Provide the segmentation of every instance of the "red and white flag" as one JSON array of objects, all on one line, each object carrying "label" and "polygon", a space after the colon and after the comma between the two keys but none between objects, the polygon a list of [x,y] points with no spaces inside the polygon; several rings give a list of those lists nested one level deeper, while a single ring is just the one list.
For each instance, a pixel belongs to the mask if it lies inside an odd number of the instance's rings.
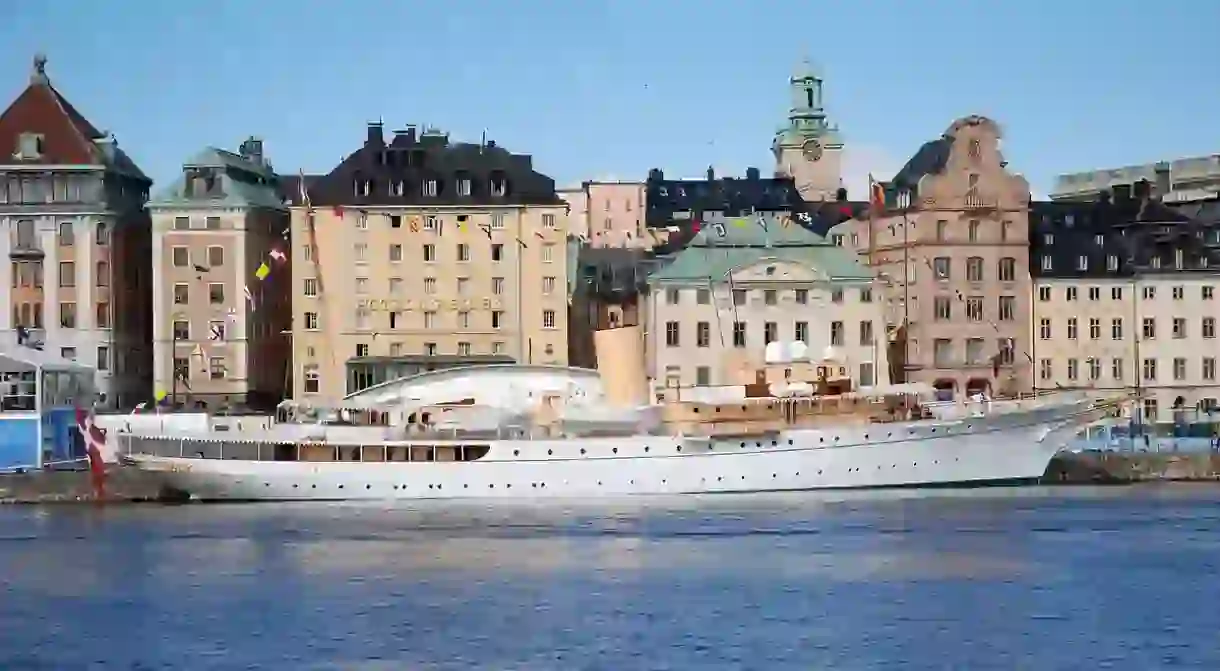
[{"label": "red and white flag", "polygon": [[96,425],[93,415],[78,407],[76,411],[77,427],[85,443],[86,451],[89,459],[94,493],[96,500],[102,500],[105,495],[105,466],[102,455],[102,449],[105,445],[105,431]]}]

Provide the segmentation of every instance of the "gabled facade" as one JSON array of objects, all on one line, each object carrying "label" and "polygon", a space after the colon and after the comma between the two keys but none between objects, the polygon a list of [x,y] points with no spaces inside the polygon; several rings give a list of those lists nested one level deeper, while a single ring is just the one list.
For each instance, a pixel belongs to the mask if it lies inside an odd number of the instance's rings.
[{"label": "gabled facade", "polygon": [[150,225],[145,205],[152,182],[118,146],[114,137],[98,130],[51,85],[44,57],[37,56],[26,88],[0,115],[0,222],[7,234],[0,236],[0,253],[8,258],[0,267],[0,293],[6,304],[0,312],[0,329],[12,331],[21,326],[29,329],[30,341],[48,351],[95,367],[102,407],[129,407],[150,397],[152,389]]},{"label": "gabled facade", "polygon": [[884,289],[886,318],[892,330],[902,332],[906,378],[936,386],[947,397],[991,388],[993,392],[1029,389],[1033,374],[1029,353],[1030,280],[1027,263],[1029,189],[1026,179],[1009,171],[1000,150],[1000,126],[986,117],[972,116],[956,120],[938,139],[925,143],[892,180],[884,185],[885,202],[864,216],[836,226],[830,233],[851,244],[880,277]]},{"label": "gabled facade", "polygon": [[[1100,201],[1036,203],[1031,208],[1030,260],[1033,283],[1032,355],[1036,363],[1036,387],[1046,389],[1068,387],[1136,391],[1143,396],[1143,418],[1148,421],[1182,420],[1181,412],[1216,408],[1220,393],[1216,362],[1220,357],[1220,295],[1220,220],[1192,218],[1152,197],[1152,186],[1138,181],[1132,189],[1120,186],[1112,196],[1104,191]],[[1196,208],[1196,214],[1206,214],[1206,208]]]},{"label": "gabled facade", "polygon": [[[155,386],[179,406],[273,408],[289,391],[292,268],[288,258],[289,213],[278,177],[264,157],[261,139],[249,138],[236,153],[212,147],[205,148],[183,164],[181,176],[150,203],[153,232]],[[258,269],[265,264],[269,272],[265,274]]]},{"label": "gabled facade", "polygon": [[877,296],[880,288],[867,267],[857,261],[855,254],[773,214],[738,217],[711,214],[690,244],[649,278],[647,352],[649,373],[655,383],[668,387],[738,384],[734,374],[745,364],[761,364],[767,343],[803,341],[814,360],[830,359],[838,362],[857,385],[866,386],[888,382],[887,351],[883,320]]},{"label": "gabled facade", "polygon": [[381,124],[369,124],[364,144],[326,175],[306,177],[309,206],[297,195],[292,210],[294,396],[301,398],[336,398],[397,377],[452,366],[491,362],[509,362],[566,365],[568,358],[569,265],[567,205],[557,194],[553,180],[535,170],[529,155],[512,154],[494,143],[453,143],[441,131],[407,128],[386,139]]}]

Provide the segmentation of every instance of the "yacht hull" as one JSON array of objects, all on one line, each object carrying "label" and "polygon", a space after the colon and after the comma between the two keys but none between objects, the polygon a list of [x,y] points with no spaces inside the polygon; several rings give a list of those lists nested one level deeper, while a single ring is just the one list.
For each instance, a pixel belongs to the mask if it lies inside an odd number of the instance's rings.
[{"label": "yacht hull", "polygon": [[[1093,407],[1078,407],[1004,417],[790,430],[764,436],[705,439],[660,436],[480,441],[491,450],[475,461],[335,461],[319,462],[166,456],[166,452],[129,454],[125,460],[139,468],[161,474],[166,485],[203,500],[357,500],[579,497],[672,494],[692,494],[893,487],[974,486],[1035,480],[1043,475],[1051,459],[1074,436],[1080,425],[1096,420],[1103,412]],[[190,447],[177,446],[173,452],[192,454]],[[165,439],[171,448],[185,440]]]}]

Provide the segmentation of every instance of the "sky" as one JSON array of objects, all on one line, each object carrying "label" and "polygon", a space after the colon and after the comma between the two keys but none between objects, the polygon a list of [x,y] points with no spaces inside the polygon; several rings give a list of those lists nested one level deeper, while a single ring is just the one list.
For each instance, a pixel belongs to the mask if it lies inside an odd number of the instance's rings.
[{"label": "sky", "polygon": [[326,172],[363,142],[367,122],[383,120],[387,131],[412,123],[438,126],[457,140],[478,141],[482,133],[513,152],[532,154],[535,167],[564,187],[588,179],[643,180],[654,166],[670,177],[701,177],[710,165],[723,175],[743,175],[746,167],[774,168],[769,143],[787,115],[788,75],[807,57],[825,76],[826,108],[846,140],[844,179],[853,197],[861,197],[869,172],[888,180],[921,144],[940,135],[956,118],[981,113],[1002,125],[1004,158],[1030,180],[1035,196],[1046,195],[1058,174],[1220,152],[1220,89],[1212,72],[1220,61],[1220,3],[1195,0],[1158,5],[1134,0],[1024,0],[1013,2],[966,0],[752,0],[533,0],[444,2],[370,0],[354,3],[314,0],[212,0],[192,3],[143,0],[10,0],[0,27],[0,99],[11,100],[27,85],[34,53],[46,53],[51,81],[96,127],[113,132],[121,145],[161,187],[170,184],[184,160],[207,145],[233,149],[250,134],[261,137],[273,166],[282,173]]}]

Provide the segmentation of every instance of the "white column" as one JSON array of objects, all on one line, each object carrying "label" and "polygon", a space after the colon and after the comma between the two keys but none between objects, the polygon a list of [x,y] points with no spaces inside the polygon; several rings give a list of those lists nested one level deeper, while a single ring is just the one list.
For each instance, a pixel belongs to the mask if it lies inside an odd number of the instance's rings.
[{"label": "white column", "polygon": [[[12,311],[12,262],[0,264],[0,296],[5,297],[0,303],[3,308],[0,312],[0,327],[7,330],[13,328],[11,315]],[[16,219],[11,217],[0,217],[0,255],[7,260],[11,251],[12,237],[16,228]]]}]

